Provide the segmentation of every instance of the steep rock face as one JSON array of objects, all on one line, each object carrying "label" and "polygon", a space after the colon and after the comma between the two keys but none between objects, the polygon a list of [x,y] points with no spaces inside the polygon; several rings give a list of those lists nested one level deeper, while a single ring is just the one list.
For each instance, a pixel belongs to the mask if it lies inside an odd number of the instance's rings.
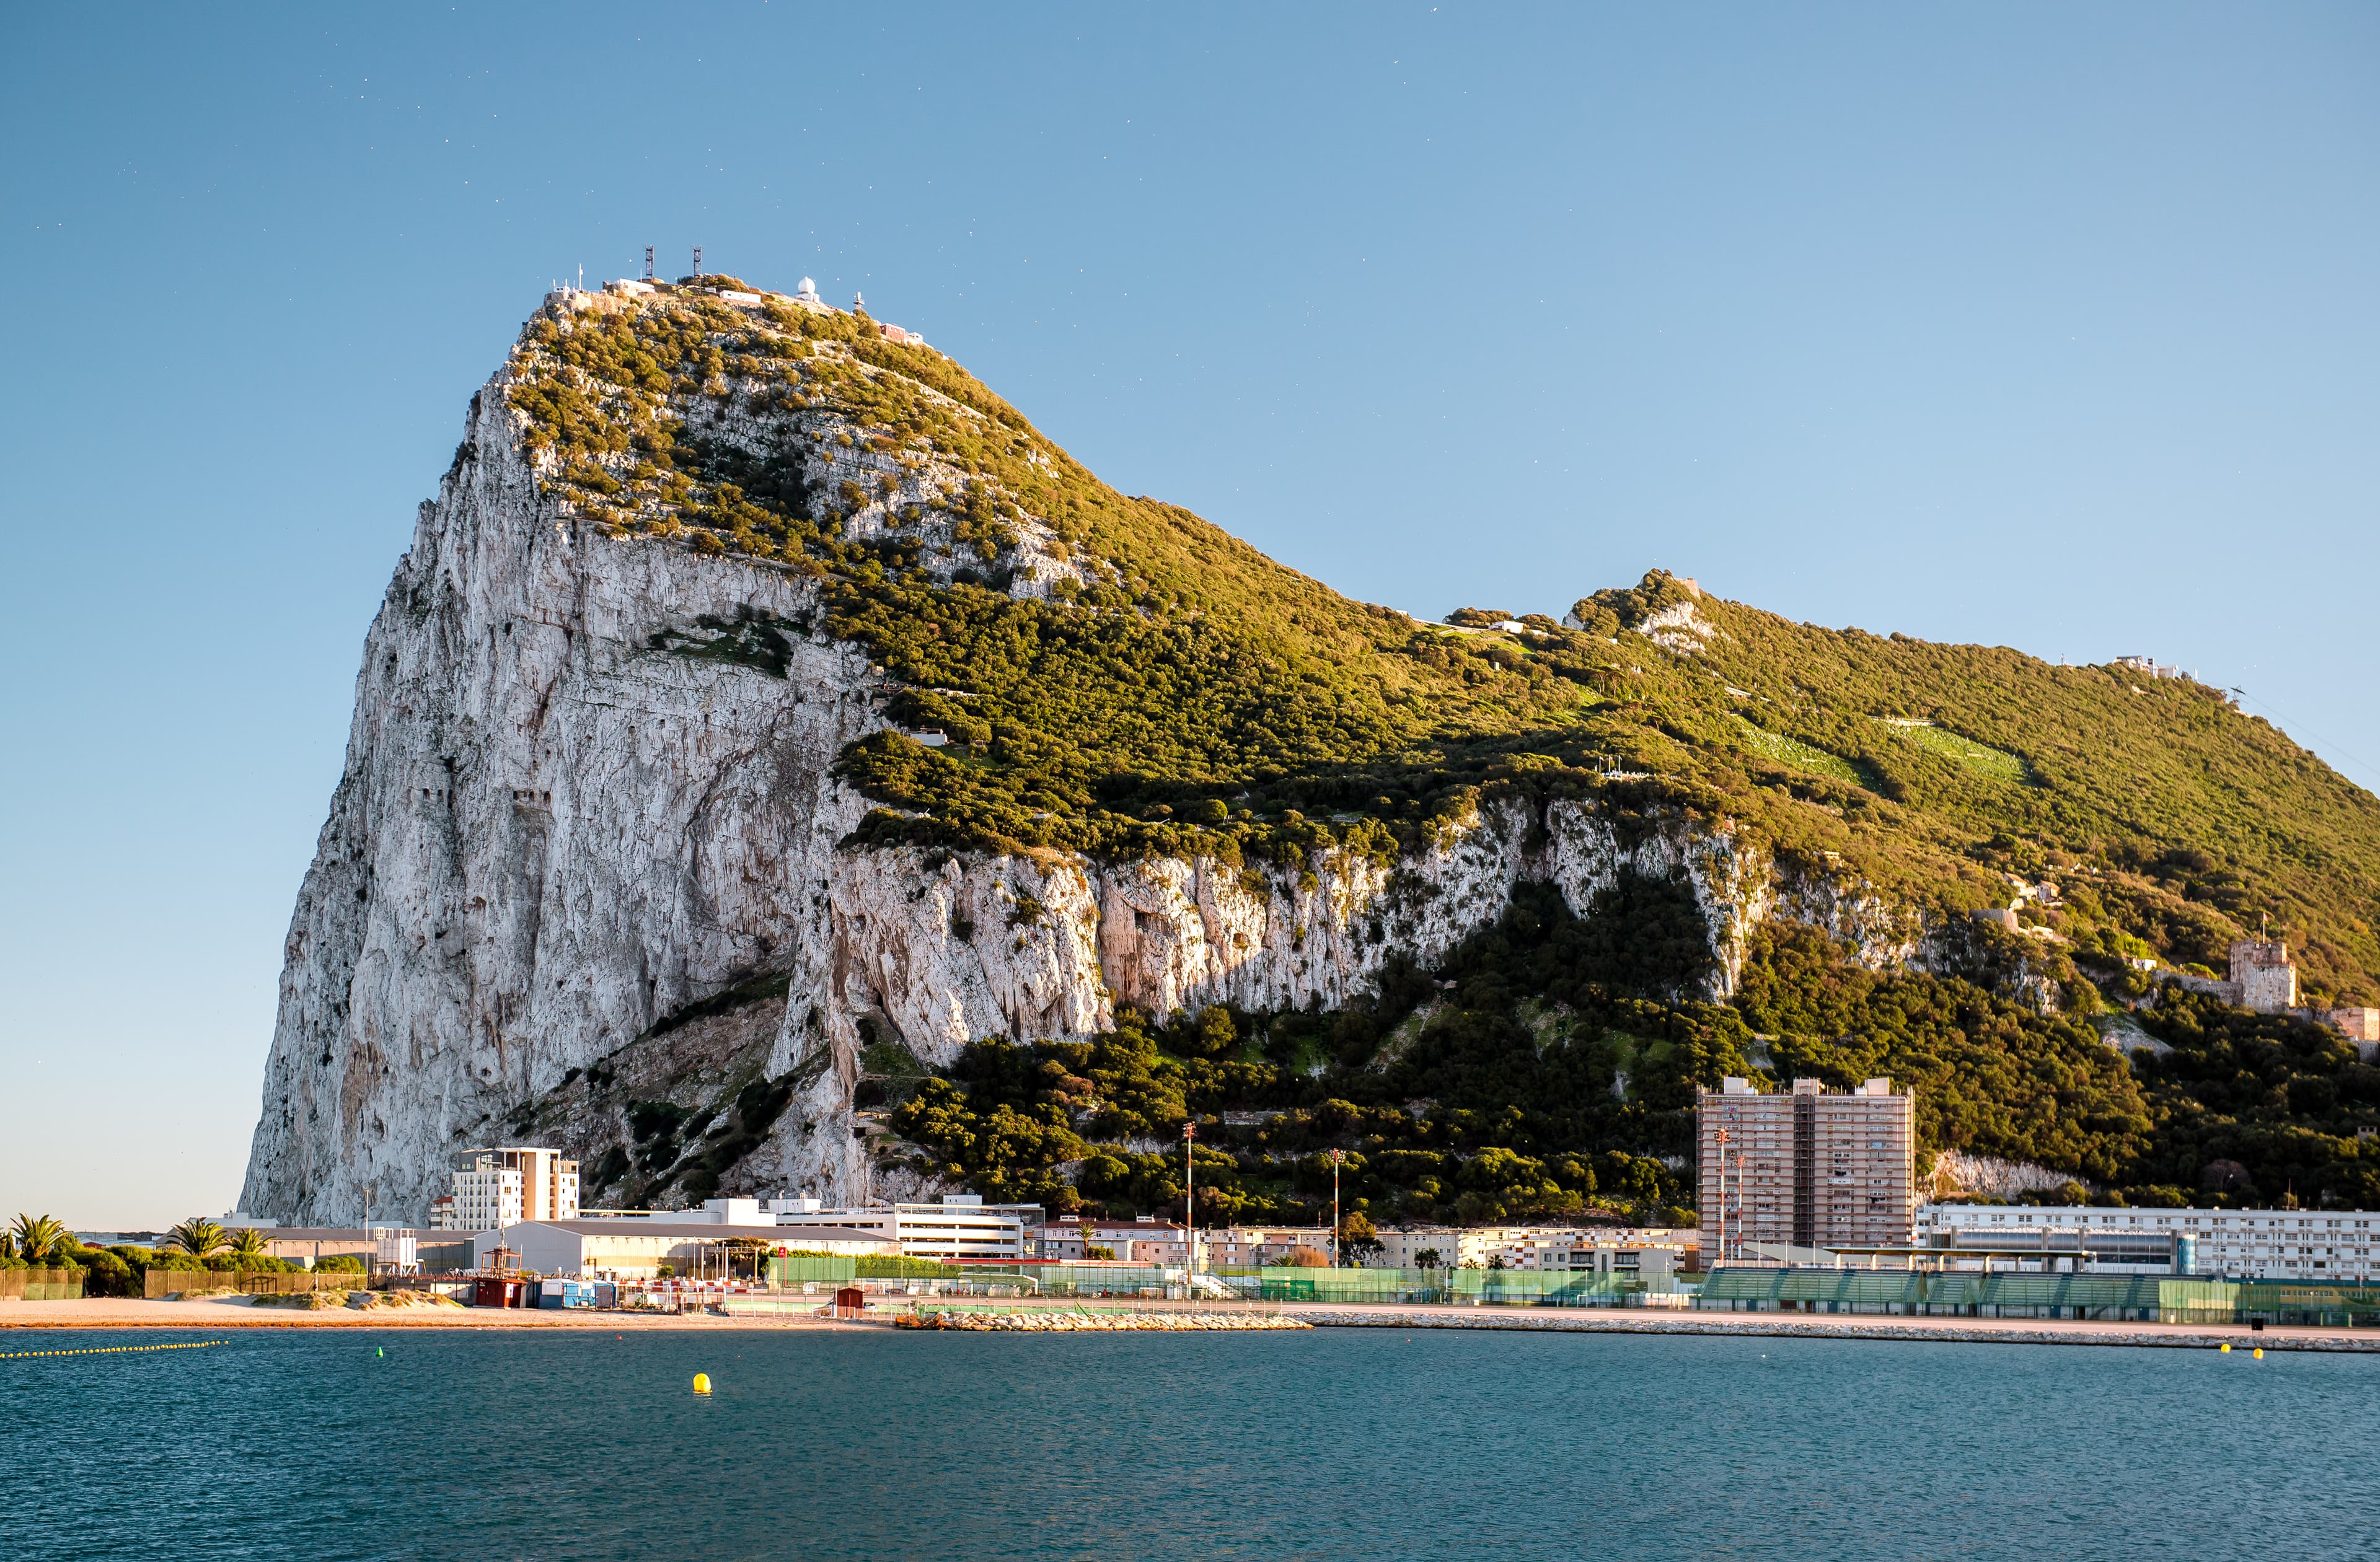
[{"label": "steep rock face", "polygon": [[863,811],[826,773],[836,749],[877,725],[875,684],[857,649],[777,634],[783,673],[745,660],[651,648],[656,634],[753,617],[797,624],[816,607],[799,576],[672,548],[629,545],[555,518],[516,445],[515,416],[493,388],[476,398],[464,448],[419,526],[367,638],[346,767],[292,919],[276,1029],[242,1205],[288,1218],[353,1218],[374,1185],[377,1209],[420,1210],[455,1147],[493,1142],[506,1109],[635,1037],[676,1008],[795,955],[823,914],[833,846]]},{"label": "steep rock face", "polygon": [[[877,1042],[934,1068],[982,1035],[1081,1037],[1109,1025],[1120,1002],[1161,1014],[1223,1000],[1258,1011],[1357,997],[1399,953],[1427,964],[1501,914],[1517,881],[1552,881],[1578,912],[1628,872],[1690,882],[1713,943],[1712,997],[1732,991],[1753,926],[1777,914],[1820,923],[1885,963],[1908,957],[1906,934],[1852,891],[1792,879],[1725,825],[1618,815],[1589,802],[1490,802],[1429,848],[1393,864],[1329,850],[1296,869],[1257,871],[1210,859],[1098,864],[1055,852],[1015,856],[841,848],[868,806],[831,773],[844,745],[880,727],[889,687],[859,648],[815,635],[816,588],[795,571],[583,526],[549,503],[499,380],[475,399],[465,444],[419,525],[367,638],[346,766],[295,914],[242,1208],[294,1221],[351,1220],[372,1209],[420,1219],[457,1149],[537,1137],[599,1164],[682,1172],[664,1203],[709,1192],[801,1192],[838,1200],[905,1190],[870,1184],[853,1099]],[[733,999],[720,1018],[686,1029],[686,1016]],[[1021,572],[1013,591],[1046,591],[1038,573]]]}]

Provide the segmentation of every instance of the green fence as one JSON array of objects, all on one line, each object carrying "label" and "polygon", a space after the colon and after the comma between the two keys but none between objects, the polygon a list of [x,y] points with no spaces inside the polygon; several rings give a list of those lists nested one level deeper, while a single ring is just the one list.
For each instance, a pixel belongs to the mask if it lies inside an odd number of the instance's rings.
[{"label": "green fence", "polygon": [[805,1283],[823,1283],[840,1287],[851,1284],[856,1276],[857,1262],[853,1256],[819,1253],[793,1253],[782,1256],[772,1256],[766,1260],[766,1274],[771,1282],[779,1287],[797,1287]]},{"label": "green fence", "polygon": [[1655,1304],[1649,1298],[1673,1294],[1669,1279],[1645,1280],[1621,1274],[1581,1271],[1282,1267],[1218,1273],[1224,1285],[1268,1302],[1357,1304],[1401,1303],[1538,1307],[1627,1307]]},{"label": "green fence", "polygon": [[2238,1282],[2228,1288],[2237,1293],[2233,1304],[2238,1321],[2327,1326],[2380,1326],[2380,1286],[2339,1286],[2285,1281]]},{"label": "green fence", "polygon": [[222,1290],[241,1294],[281,1295],[335,1290],[364,1290],[369,1277],[361,1271],[246,1271],[225,1269],[157,1267],[151,1267],[142,1275],[143,1297],[152,1300],[187,1292]]},{"label": "green fence", "polygon": [[1014,1284],[1037,1295],[1070,1297],[1124,1296],[1163,1296],[1170,1287],[1177,1290],[1185,1284],[1182,1270],[1138,1265],[992,1264],[971,1263],[964,1265],[964,1279],[984,1285]]},{"label": "green fence", "polygon": [[1694,1304],[1701,1309],[1906,1314],[1911,1315],[2058,1318],[2214,1325],[2252,1322],[2349,1326],[2380,1326],[2380,1287],[2325,1286],[2289,1282],[2244,1282],[2100,1274],[2015,1274],[1725,1266],[1705,1277]]},{"label": "green fence", "polygon": [[1216,1268],[1187,1278],[1182,1269],[1134,1265],[966,1265],[965,1278],[983,1284],[1015,1278],[1042,1296],[1075,1298],[1175,1296],[1222,1300],[1225,1294],[1245,1301],[1363,1305],[1390,1303],[1527,1306],[1622,1307],[1682,1303],[1683,1292],[1666,1276],[1645,1281],[1627,1275],[1587,1272],[1362,1267]]},{"label": "green fence", "polygon": [[35,1301],[79,1300],[83,1296],[84,1271],[78,1268],[0,1268],[0,1299]]}]

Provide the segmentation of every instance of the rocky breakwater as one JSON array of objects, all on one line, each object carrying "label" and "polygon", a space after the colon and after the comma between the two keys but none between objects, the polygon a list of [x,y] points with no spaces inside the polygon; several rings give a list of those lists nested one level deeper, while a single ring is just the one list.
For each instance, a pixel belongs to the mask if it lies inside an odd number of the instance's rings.
[{"label": "rocky breakwater", "polygon": [[1125,1313],[923,1310],[893,1318],[895,1327],[985,1332],[1196,1332],[1264,1331],[1309,1328],[1311,1324],[1279,1314],[1157,1312]]}]

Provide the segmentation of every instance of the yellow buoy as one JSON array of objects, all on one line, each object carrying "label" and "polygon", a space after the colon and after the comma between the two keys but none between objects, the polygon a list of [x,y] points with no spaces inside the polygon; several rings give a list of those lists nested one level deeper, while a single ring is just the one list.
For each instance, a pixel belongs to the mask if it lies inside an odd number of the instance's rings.
[{"label": "yellow buoy", "polygon": [[2222,1353],[2229,1353],[2231,1350],[2231,1346],[2228,1341],[2220,1345],[2219,1349]]},{"label": "yellow buoy", "polygon": [[694,1377],[692,1381],[693,1392],[698,1395],[707,1395],[710,1393],[710,1381],[707,1374],[698,1374]]},{"label": "yellow buoy", "polygon": [[2264,1354],[2262,1348],[2256,1348],[2252,1353],[2254,1359],[2261,1360]]}]

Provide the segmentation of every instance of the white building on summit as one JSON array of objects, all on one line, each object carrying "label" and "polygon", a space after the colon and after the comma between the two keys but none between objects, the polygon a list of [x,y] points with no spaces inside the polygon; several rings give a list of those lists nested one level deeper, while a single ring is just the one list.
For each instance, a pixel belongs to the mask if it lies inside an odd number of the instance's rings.
[{"label": "white building on summit", "polygon": [[795,297],[798,301],[813,304],[822,304],[813,279],[805,275],[801,280]]}]

